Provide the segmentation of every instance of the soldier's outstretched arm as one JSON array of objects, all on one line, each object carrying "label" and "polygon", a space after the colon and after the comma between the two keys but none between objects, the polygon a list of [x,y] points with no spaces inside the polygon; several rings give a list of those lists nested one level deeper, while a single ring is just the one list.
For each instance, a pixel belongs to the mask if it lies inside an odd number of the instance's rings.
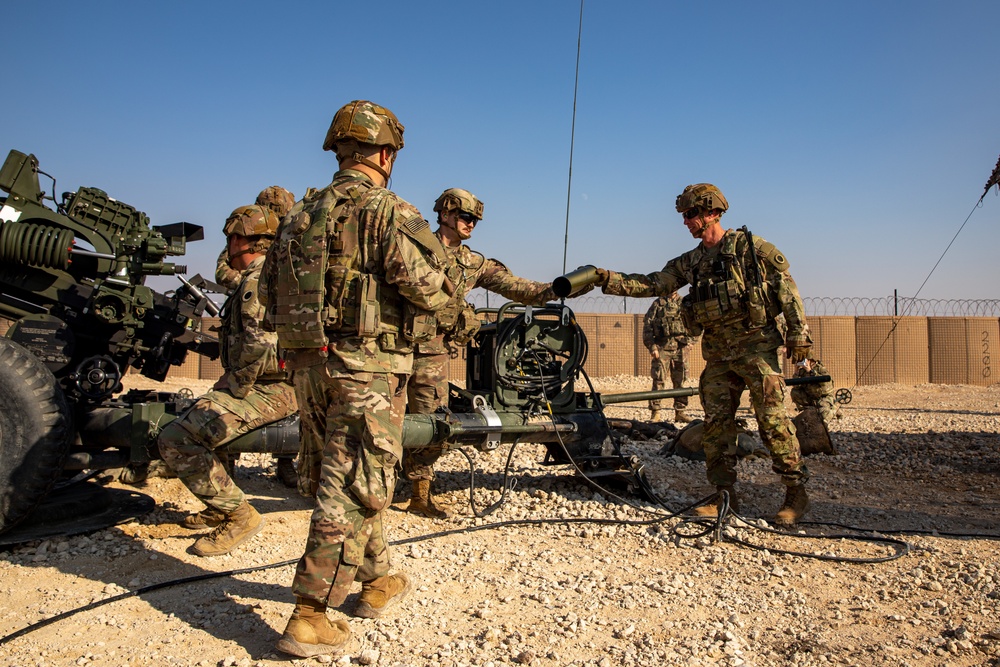
[{"label": "soldier's outstretched arm", "polygon": [[479,275],[474,286],[483,288],[498,294],[514,302],[531,305],[542,305],[556,298],[551,288],[551,284],[534,281],[516,276],[501,262],[495,259],[486,259],[484,269]]},{"label": "soldier's outstretched arm", "polygon": [[684,273],[677,264],[677,260],[671,260],[661,271],[645,274],[627,274],[598,268],[598,272],[605,272],[608,276],[602,287],[603,293],[613,295],[639,297],[666,296],[689,283]]}]

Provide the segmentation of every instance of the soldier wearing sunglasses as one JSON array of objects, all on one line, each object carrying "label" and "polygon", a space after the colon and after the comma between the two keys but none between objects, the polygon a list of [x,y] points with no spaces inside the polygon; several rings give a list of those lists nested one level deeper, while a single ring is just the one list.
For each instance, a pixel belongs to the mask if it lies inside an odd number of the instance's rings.
[{"label": "soldier wearing sunglasses", "polygon": [[[453,271],[454,295],[447,306],[436,313],[438,332],[434,339],[415,345],[413,372],[407,384],[408,412],[416,414],[429,414],[448,404],[448,360],[468,343],[479,329],[480,323],[466,297],[473,288],[480,287],[522,304],[541,305],[555,298],[549,283],[536,282],[515,276],[499,260],[486,258],[463,243],[469,239],[477,223],[483,219],[484,204],[474,195],[465,189],[451,188],[444,191],[435,202],[433,210],[438,213],[436,234],[455,263]],[[403,475],[412,482],[411,499],[395,507],[431,518],[447,518],[450,512],[434,503],[430,487],[435,477],[434,465],[443,453],[441,448],[431,447],[415,450],[404,450]]]},{"label": "soldier wearing sunglasses", "polygon": [[[700,378],[699,393],[706,419],[703,439],[708,479],[719,491],[716,504],[699,507],[697,514],[716,517],[726,492],[730,508],[739,511],[735,492],[737,427],[735,417],[743,391],[748,389],[762,439],[771,454],[772,468],[786,487],[786,497],[774,520],[783,525],[795,524],[810,508],[804,485],[810,476],[802,460],[795,429],[785,410],[785,388],[778,351],[783,344],[788,358],[797,363],[807,358],[812,343],[801,299],[784,255],[772,244],[752,235],[746,228],[726,230],[719,221],[730,206],[720,190],[710,183],[688,185],[675,201],[690,234],[701,241],[696,248],[668,262],[661,271],[645,274],[626,274],[597,269],[604,293],[640,297],[665,296],[686,285],[692,286],[682,301],[681,314],[691,335],[703,334],[702,352],[707,364]],[[776,323],[776,318],[783,313],[787,327],[783,340]]]}]

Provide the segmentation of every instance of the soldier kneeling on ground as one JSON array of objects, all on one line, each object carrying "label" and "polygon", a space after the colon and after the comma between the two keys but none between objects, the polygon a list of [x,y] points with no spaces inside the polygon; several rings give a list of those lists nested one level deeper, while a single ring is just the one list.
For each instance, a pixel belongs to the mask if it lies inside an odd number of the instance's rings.
[{"label": "soldier kneeling on ground", "polygon": [[298,411],[294,390],[278,363],[276,334],[261,329],[263,309],[258,299],[258,281],[267,249],[273,240],[278,226],[277,216],[268,209],[255,205],[237,208],[226,221],[225,229],[231,266],[241,272],[239,283],[222,308],[220,334],[221,361],[225,372],[213,388],[162,430],[157,441],[161,456],[189,490],[207,506],[205,510],[185,518],[180,525],[192,529],[215,527],[211,533],[198,539],[191,548],[192,553],[201,556],[213,556],[228,553],[257,534],[263,528],[263,519],[249,503],[226,469],[216,452],[241,435],[262,426],[282,419]]}]

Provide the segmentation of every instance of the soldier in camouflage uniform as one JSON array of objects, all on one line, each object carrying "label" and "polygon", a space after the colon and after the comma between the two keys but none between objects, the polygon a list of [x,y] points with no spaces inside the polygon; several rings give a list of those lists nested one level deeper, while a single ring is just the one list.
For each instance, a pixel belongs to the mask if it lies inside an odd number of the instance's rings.
[{"label": "soldier in camouflage uniform", "polygon": [[[706,419],[704,442],[708,480],[719,489],[717,505],[698,508],[701,515],[715,515],[726,491],[732,507],[738,511],[734,486],[736,479],[736,414],[743,391],[748,388],[761,436],[771,455],[772,467],[786,486],[786,495],[774,522],[791,526],[808,511],[809,501],[804,487],[809,475],[803,462],[794,426],[785,411],[785,388],[777,350],[784,344],[787,356],[797,363],[807,357],[812,343],[801,300],[785,257],[771,244],[742,230],[724,229],[719,221],[729,205],[719,189],[709,183],[690,185],[677,197],[676,208],[692,236],[702,241],[696,248],[668,262],[661,271],[648,274],[624,274],[598,269],[598,274],[606,294],[642,297],[668,294],[689,283],[692,288],[681,304],[688,330],[695,336],[704,332],[702,351],[707,365],[700,378],[699,392]],[[781,313],[786,318],[787,332],[783,342],[774,320]]]},{"label": "soldier in camouflage uniform", "polygon": [[[682,321],[680,310],[681,300],[676,291],[666,297],[659,297],[653,302],[643,318],[643,343],[652,357],[651,365],[652,391],[666,389],[666,381],[668,374],[673,388],[682,388],[687,378],[687,368],[684,357],[684,350],[689,344],[689,337]],[[687,423],[692,420],[686,413],[688,396],[673,398],[674,422]],[[649,402],[651,413],[651,421],[660,421],[661,400],[655,399]]]},{"label": "soldier in camouflage uniform", "polygon": [[321,464],[315,468],[316,503],[304,552],[292,581],[296,607],[276,648],[299,657],[343,652],[351,635],[347,621],[329,622],[325,609],[343,604],[354,581],[362,581],[362,591],[353,614],[373,619],[408,593],[413,584],[405,573],[390,574],[388,542],[383,530],[382,513],[391,501],[402,451],[402,429],[406,398],[405,382],[412,369],[413,345],[436,335],[435,312],[450,300],[444,289],[448,256],[417,209],[385,188],[398,150],[403,146],[403,127],[389,109],[359,99],[344,106],[335,115],[323,147],[335,151],[340,167],[329,187],[308,191],[286,217],[270,255],[261,287],[267,303],[268,320],[276,328],[287,368],[291,368],[300,405],[301,428],[323,443]]},{"label": "soldier in camouflage uniform", "polygon": [[[841,417],[839,404],[835,401],[835,389],[832,380],[815,384],[798,385],[791,389],[791,398],[798,409],[803,410],[810,407],[816,408],[828,426],[830,421]],[[797,364],[795,368],[794,377],[798,378],[831,375],[821,361],[810,357]]]},{"label": "soldier in camouflage uniform", "polygon": [[[291,192],[279,186],[270,186],[259,192],[254,204],[270,209],[279,219],[283,218],[295,203],[295,197]],[[216,276],[216,282],[230,290],[234,290],[240,281],[241,273],[230,266],[230,259],[227,246],[220,254],[217,261]]]},{"label": "soldier in camouflage uniform", "polygon": [[[270,186],[259,192],[254,204],[268,209],[273,212],[279,221],[283,218],[295,203],[294,195],[289,191],[279,186]],[[217,261],[216,276],[216,281],[225,287],[231,292],[235,290],[242,274],[230,266],[228,247],[223,249]],[[294,456],[282,455],[274,455],[276,466],[275,473],[278,480],[287,487],[296,488],[298,481],[297,473],[293,464]],[[228,467],[228,461],[223,461]]]},{"label": "soldier in camouflage uniform", "polygon": [[295,413],[297,409],[294,391],[278,364],[276,336],[261,329],[262,307],[258,299],[258,279],[264,262],[266,249],[271,244],[278,226],[278,219],[270,210],[255,205],[237,208],[226,221],[227,248],[232,267],[240,271],[240,280],[222,308],[220,338],[222,363],[225,373],[212,388],[158,435],[158,448],[164,460],[193,494],[206,504],[206,510],[185,518],[181,525],[192,529],[215,527],[212,532],[196,541],[191,550],[198,556],[213,556],[227,553],[257,534],[263,526],[263,520],[228,474],[215,452],[242,434]]},{"label": "soldier in camouflage uniform", "polygon": [[[468,190],[451,188],[444,191],[436,201],[433,209],[438,215],[436,233],[454,264],[454,295],[445,308],[437,312],[438,332],[432,340],[418,344],[414,351],[413,373],[407,385],[408,412],[416,414],[431,414],[448,405],[448,364],[450,357],[469,342],[478,330],[479,322],[466,297],[473,288],[480,287],[499,294],[515,302],[533,305],[541,305],[556,298],[548,284],[515,277],[499,260],[486,258],[461,242],[470,239],[473,230],[483,216],[484,204]],[[450,513],[434,503],[430,487],[435,477],[434,465],[444,452],[439,446],[419,449],[407,449],[404,453],[403,469],[405,478],[412,481],[412,496],[398,508],[432,518],[446,518]]]}]

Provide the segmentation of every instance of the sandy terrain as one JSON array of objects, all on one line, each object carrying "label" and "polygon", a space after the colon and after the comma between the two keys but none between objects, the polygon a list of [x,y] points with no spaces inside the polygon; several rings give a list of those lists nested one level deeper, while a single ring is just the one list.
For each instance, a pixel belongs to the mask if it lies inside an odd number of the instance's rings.
[{"label": "sandy terrain", "polygon": [[[763,533],[732,518],[722,530],[723,541],[687,537],[697,528],[670,515],[708,495],[703,463],[657,455],[663,441],[632,441],[624,453],[638,456],[665,509],[635,498],[617,500],[588,489],[569,469],[539,466],[544,447],[521,444],[514,454],[511,475],[517,482],[499,511],[480,519],[470,511],[468,462],[456,452],[443,458],[437,485],[458,513],[451,521],[433,521],[390,510],[386,518],[395,566],[417,577],[417,590],[379,620],[350,619],[360,646],[337,664],[464,666],[665,665],[947,665],[952,667],[1000,665],[1000,559],[995,538],[970,535],[999,534],[1000,389],[930,385],[859,387],[834,428],[839,455],[810,457],[811,520],[792,535]],[[234,665],[317,664],[331,660],[290,660],[273,649],[292,608],[290,576],[305,541],[310,504],[275,482],[269,456],[244,455],[238,463],[238,481],[267,520],[263,533],[231,555],[203,560],[186,552],[194,536],[174,522],[200,506],[175,479],[151,479],[138,490],[156,499],[158,509],[138,520],[85,535],[28,543],[0,553],[0,638],[57,614],[162,582],[248,568],[240,574],[202,579],[143,593],[75,614],[0,645],[0,665]],[[748,522],[765,525],[780,504],[783,490],[765,459],[741,461],[738,490]],[[479,508],[498,499],[507,446],[491,454],[474,453]],[[607,393],[644,390],[646,378],[617,377],[599,381],[598,389]],[[634,418],[649,415],[644,409],[614,406],[608,416]],[[851,531],[852,525],[901,542],[869,541],[873,534]],[[199,393],[210,383],[183,381]],[[351,612],[354,596],[332,617]],[[781,549],[830,559],[785,555]]]}]

